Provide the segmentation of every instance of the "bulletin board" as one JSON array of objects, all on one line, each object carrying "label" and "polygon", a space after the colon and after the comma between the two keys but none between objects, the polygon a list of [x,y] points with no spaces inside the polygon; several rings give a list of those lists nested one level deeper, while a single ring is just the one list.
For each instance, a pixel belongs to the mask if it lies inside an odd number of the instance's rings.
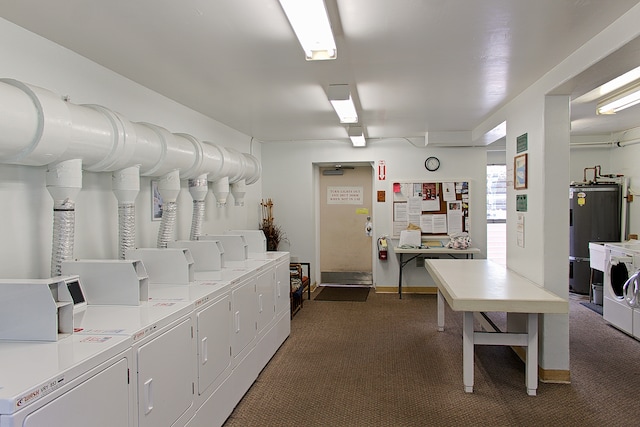
[{"label": "bulletin board", "polygon": [[420,228],[422,235],[427,236],[449,236],[462,232],[469,232],[469,181],[463,181],[450,182],[393,182],[393,198],[392,227],[393,237],[398,238],[402,230],[408,229],[409,225]]}]

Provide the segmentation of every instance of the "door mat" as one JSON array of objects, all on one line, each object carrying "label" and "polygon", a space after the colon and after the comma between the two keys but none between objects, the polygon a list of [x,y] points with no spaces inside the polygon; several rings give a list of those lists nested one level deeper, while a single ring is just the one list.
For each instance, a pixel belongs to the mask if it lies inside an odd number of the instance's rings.
[{"label": "door mat", "polygon": [[343,287],[329,286],[324,286],[314,300],[319,301],[347,301],[366,302],[370,288],[366,287],[361,287],[347,286]]},{"label": "door mat", "polygon": [[598,305],[594,303],[588,302],[581,302],[580,304],[584,306],[601,315],[603,314],[603,307],[602,305]]}]

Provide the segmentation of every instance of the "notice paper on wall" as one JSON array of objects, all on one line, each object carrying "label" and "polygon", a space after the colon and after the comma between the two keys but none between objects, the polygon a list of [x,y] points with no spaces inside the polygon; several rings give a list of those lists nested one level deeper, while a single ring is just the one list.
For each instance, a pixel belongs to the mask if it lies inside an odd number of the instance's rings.
[{"label": "notice paper on wall", "polygon": [[420,228],[423,233],[438,234],[443,234],[447,233],[447,220],[446,215],[442,214],[425,214],[420,216]]},{"label": "notice paper on wall", "polygon": [[520,247],[524,248],[525,246],[524,224],[524,214],[518,214],[517,217],[517,226],[516,230],[517,244]]},{"label": "notice paper on wall", "polygon": [[447,217],[449,226],[448,229],[448,234],[450,235],[463,232],[463,220],[462,201],[451,201],[447,203]]},{"label": "notice paper on wall", "polygon": [[451,201],[456,201],[455,183],[451,182],[446,182],[444,183],[443,184],[443,200],[448,202]]},{"label": "notice paper on wall", "polygon": [[421,198],[420,211],[439,211],[440,209],[439,185],[438,183],[423,183],[419,184],[414,184],[415,194],[416,196]]}]

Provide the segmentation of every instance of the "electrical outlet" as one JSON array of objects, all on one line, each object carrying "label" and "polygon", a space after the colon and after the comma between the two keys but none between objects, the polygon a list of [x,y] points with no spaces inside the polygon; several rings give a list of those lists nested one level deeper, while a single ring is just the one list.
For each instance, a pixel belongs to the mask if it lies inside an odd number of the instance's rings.
[{"label": "electrical outlet", "polygon": [[627,197],[627,202],[633,202],[633,196],[634,198],[633,194],[629,194]]}]

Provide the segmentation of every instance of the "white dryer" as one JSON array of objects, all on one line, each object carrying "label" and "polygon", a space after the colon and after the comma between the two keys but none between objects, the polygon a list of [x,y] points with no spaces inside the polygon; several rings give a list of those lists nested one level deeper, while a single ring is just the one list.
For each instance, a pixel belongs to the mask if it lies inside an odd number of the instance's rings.
[{"label": "white dryer", "polygon": [[640,269],[640,246],[636,243],[607,243],[605,246],[605,254],[606,264],[604,274],[603,305],[603,317],[605,321],[628,334],[633,335],[633,309],[625,299],[624,290],[625,283]]},{"label": "white dryer", "polygon": [[131,374],[131,380],[137,404],[133,412],[137,427],[153,427],[163,425],[180,425],[190,418],[195,410],[193,391],[195,380],[195,367],[194,362],[196,351],[195,340],[193,334],[193,303],[179,301],[150,301],[142,302],[139,306],[97,305],[88,305],[83,313],[74,315],[75,336],[111,334],[130,337],[135,367]]},{"label": "white dryer", "polygon": [[106,427],[117,426],[127,427],[136,425],[133,416],[133,408],[135,404],[134,390],[129,380],[129,372],[136,369],[131,349],[132,337],[112,335],[85,335],[74,334],[54,342],[0,341],[0,427],[29,427],[62,425],[71,427],[98,426]]}]

